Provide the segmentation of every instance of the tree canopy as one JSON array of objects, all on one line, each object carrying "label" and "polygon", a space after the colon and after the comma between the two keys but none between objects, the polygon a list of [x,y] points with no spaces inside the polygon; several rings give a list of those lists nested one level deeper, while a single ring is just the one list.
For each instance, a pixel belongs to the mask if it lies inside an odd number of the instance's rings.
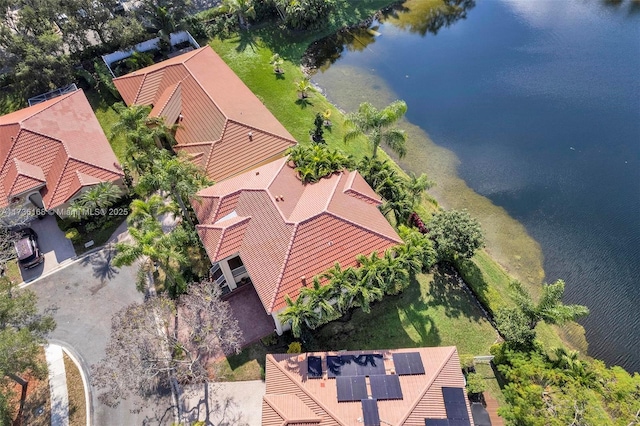
[{"label": "tree canopy", "polygon": [[398,100],[379,110],[371,104],[367,102],[361,104],[356,112],[348,114],[345,120],[348,129],[344,136],[344,141],[347,142],[362,136],[366,136],[372,147],[372,157],[376,159],[378,147],[383,143],[402,158],[406,153],[406,149],[405,145],[407,136],[405,132],[393,126],[404,116],[407,110],[407,106],[404,101]]},{"label": "tree canopy", "polygon": [[433,215],[427,226],[429,230],[429,236],[433,242],[439,260],[453,261],[456,257],[471,258],[479,248],[484,247],[484,238],[481,227],[478,221],[474,218],[465,210],[441,210]]}]

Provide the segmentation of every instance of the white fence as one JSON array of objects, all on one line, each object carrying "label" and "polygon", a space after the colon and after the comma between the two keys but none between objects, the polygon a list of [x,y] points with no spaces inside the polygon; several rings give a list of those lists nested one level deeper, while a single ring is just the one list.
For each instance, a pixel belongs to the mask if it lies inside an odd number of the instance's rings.
[{"label": "white fence", "polygon": [[[159,47],[160,37],[159,37],[142,42],[134,46],[133,48],[126,51],[118,51],[102,56],[104,62],[112,75],[115,77],[110,65],[113,63],[129,57],[135,52],[144,52],[160,48]],[[200,47],[196,40],[191,35],[188,31],[181,31],[179,32],[170,34],[170,44],[173,46],[184,42],[188,42],[196,49]]]}]

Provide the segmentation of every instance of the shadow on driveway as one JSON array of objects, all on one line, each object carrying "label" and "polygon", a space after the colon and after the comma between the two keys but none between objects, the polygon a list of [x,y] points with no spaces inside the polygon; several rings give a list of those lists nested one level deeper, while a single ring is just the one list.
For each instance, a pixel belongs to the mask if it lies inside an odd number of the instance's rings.
[{"label": "shadow on driveway", "polygon": [[60,264],[75,257],[76,253],[71,242],[59,228],[56,220],[53,215],[48,215],[41,219],[37,219],[29,223],[29,227],[33,229],[38,236],[38,243],[40,250],[44,256],[44,262],[33,268],[27,269],[20,267],[23,281],[29,282],[56,269]]}]

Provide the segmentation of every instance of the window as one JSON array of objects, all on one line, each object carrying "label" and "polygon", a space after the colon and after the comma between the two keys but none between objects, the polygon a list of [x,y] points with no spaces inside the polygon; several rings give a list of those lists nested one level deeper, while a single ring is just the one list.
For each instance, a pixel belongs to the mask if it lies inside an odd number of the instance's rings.
[{"label": "window", "polygon": [[233,271],[234,270],[240,267],[244,266],[242,261],[240,257],[238,256],[236,256],[228,261],[229,268]]}]

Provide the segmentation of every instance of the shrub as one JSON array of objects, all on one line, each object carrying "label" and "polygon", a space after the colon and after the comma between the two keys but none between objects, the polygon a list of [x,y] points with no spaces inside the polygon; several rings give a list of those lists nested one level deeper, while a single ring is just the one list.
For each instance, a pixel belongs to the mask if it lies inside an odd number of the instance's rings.
[{"label": "shrub", "polygon": [[486,385],[484,380],[479,374],[475,373],[469,373],[466,377],[467,383],[466,387],[469,394],[479,394],[483,393],[486,389]]},{"label": "shrub", "polygon": [[269,335],[262,338],[261,341],[264,346],[272,346],[276,344],[278,340],[278,339],[275,333],[273,333]]},{"label": "shrub", "polygon": [[291,354],[300,353],[302,352],[302,346],[300,342],[295,341],[291,343],[290,343],[287,350],[287,353]]},{"label": "shrub", "polygon": [[70,228],[65,232],[65,237],[75,243],[79,241],[80,239],[80,235],[79,231],[75,228]]},{"label": "shrub", "polygon": [[285,23],[288,28],[295,30],[315,30],[323,27],[328,22],[328,18],[335,6],[335,0],[298,0],[294,1],[282,0],[278,0],[277,3],[281,8],[284,6]]}]

